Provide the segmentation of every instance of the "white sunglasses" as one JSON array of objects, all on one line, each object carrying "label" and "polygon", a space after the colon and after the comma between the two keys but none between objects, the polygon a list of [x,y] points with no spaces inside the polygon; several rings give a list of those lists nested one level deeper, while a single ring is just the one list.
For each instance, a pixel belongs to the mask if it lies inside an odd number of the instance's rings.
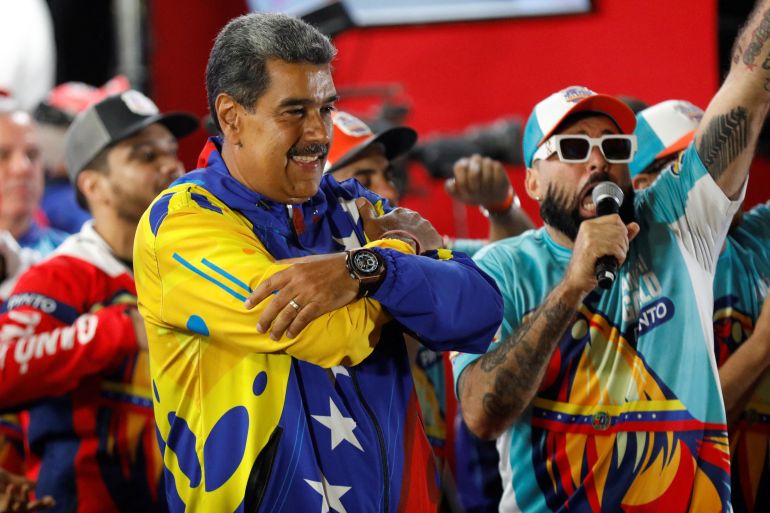
[{"label": "white sunglasses", "polygon": [[632,161],[637,149],[637,139],[635,135],[619,134],[607,134],[597,138],[593,138],[583,134],[560,134],[552,136],[539,146],[531,160],[546,159],[557,152],[560,161],[567,163],[583,163],[588,161],[593,147],[598,147],[608,163],[628,163]]}]

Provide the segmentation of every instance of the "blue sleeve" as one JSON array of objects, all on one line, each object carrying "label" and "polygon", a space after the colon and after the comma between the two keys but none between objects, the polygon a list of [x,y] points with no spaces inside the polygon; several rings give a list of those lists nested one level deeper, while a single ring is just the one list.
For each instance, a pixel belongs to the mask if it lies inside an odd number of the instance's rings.
[{"label": "blue sleeve", "polygon": [[[538,280],[538,273],[531,269],[529,273],[522,274],[530,279],[522,282],[519,275],[520,269],[525,268],[524,262],[515,258],[516,252],[510,250],[509,243],[513,239],[509,239],[505,242],[497,242],[486,246],[473,256],[474,260],[481,270],[493,279],[501,291],[501,296],[503,300],[504,313],[503,318],[494,337],[489,339],[484,353],[489,352],[519,327],[523,316],[521,312],[522,296],[524,289],[530,286],[530,282]],[[471,354],[467,352],[459,352],[451,354],[451,360],[456,388],[460,376],[467,366],[480,358],[482,354]],[[458,398],[460,393],[455,389]]]},{"label": "blue sleeve", "polygon": [[372,248],[383,256],[387,270],[384,280],[372,297],[381,303],[390,314],[406,328],[414,333],[424,345],[432,349],[441,351],[450,349],[473,353],[484,353],[502,320],[503,310],[502,298],[495,282],[486,274],[466,255],[445,250],[433,251],[420,256],[404,254],[388,248]]}]

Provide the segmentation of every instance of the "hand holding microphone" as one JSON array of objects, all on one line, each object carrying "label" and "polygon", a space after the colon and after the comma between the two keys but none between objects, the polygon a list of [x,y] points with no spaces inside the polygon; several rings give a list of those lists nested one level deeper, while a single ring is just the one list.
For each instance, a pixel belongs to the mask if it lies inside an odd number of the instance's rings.
[{"label": "hand holding microphone", "polygon": [[623,200],[623,193],[617,185],[611,182],[602,182],[592,190],[592,198],[597,210],[597,217],[582,222],[575,240],[572,257],[565,276],[565,283],[574,290],[584,295],[593,290],[598,284],[603,288],[609,288],[617,276],[617,270],[625,260],[630,241],[639,233],[639,226],[635,223],[624,224],[620,217],[616,215]]}]

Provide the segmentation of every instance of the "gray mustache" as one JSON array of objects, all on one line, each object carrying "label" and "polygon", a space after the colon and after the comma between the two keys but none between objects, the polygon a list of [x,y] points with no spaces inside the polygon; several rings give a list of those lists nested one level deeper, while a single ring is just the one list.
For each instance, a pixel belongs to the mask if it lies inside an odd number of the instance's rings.
[{"label": "gray mustache", "polygon": [[311,144],[303,147],[294,147],[290,149],[288,153],[289,157],[302,156],[307,156],[320,154],[327,155],[329,146],[325,144]]}]

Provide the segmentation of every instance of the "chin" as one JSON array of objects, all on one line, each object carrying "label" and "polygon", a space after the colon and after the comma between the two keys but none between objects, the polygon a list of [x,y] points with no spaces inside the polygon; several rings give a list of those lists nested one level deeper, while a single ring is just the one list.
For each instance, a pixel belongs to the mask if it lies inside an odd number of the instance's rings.
[{"label": "chin", "polygon": [[295,204],[299,204],[304,203],[310,200],[316,194],[318,189],[313,193],[305,194],[306,193],[297,192],[289,198],[288,203]]},{"label": "chin", "polygon": [[299,186],[295,185],[289,195],[293,200],[298,200],[298,202],[303,202],[308,200],[317,194],[320,186],[320,180],[318,181],[314,181],[311,183],[304,183]]}]

